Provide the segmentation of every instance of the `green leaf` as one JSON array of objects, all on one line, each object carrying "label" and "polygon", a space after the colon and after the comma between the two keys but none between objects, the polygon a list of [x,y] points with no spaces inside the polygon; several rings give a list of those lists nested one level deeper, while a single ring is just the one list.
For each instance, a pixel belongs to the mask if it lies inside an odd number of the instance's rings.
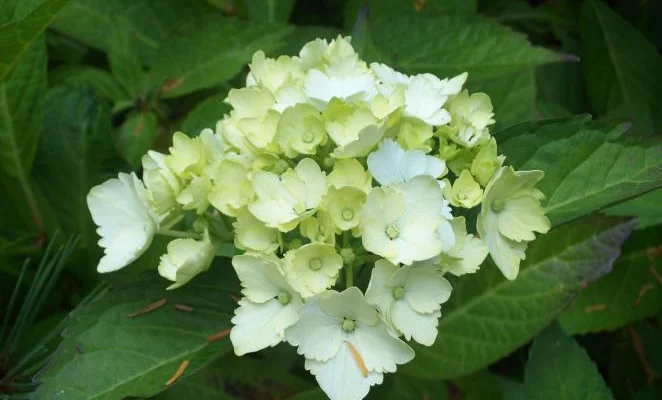
[{"label": "green leaf", "polygon": [[637,133],[660,133],[662,129],[662,117],[659,112],[662,107],[662,82],[659,78],[659,72],[662,68],[662,59],[654,45],[647,40],[643,35],[600,1],[591,0],[584,2],[581,17],[581,32],[584,72],[589,100],[595,112],[601,115],[633,118],[633,130]]},{"label": "green leaf", "polygon": [[470,75],[467,85],[468,89],[472,92],[482,92],[486,93],[490,96],[494,109],[496,123],[490,127],[491,131],[497,131],[501,128],[534,119],[536,115],[536,86],[534,70],[529,68],[524,70],[503,75],[496,78],[475,81]]},{"label": "green leaf", "polygon": [[225,114],[230,112],[231,108],[229,104],[225,103],[224,101],[227,96],[227,93],[220,93],[209,97],[197,104],[193,110],[191,110],[182,124],[181,130],[189,136],[196,136],[205,128],[215,129],[217,121]]},{"label": "green leaf", "polygon": [[339,29],[325,26],[295,26],[292,34],[288,36],[286,42],[278,51],[279,54],[294,56],[298,56],[301,49],[305,44],[318,38],[330,40],[334,39],[342,33]]},{"label": "green leaf", "polygon": [[175,97],[220,84],[240,72],[242,67],[251,60],[253,53],[259,49],[268,53],[278,48],[284,43],[284,39],[290,32],[290,27],[247,22],[226,18],[213,16],[199,20],[195,25],[182,26],[160,47],[153,61],[154,66],[151,72],[151,81],[154,86],[161,85],[161,92],[164,97]]},{"label": "green leaf", "polygon": [[66,6],[53,22],[52,27],[57,31],[103,51],[109,51],[113,38],[110,34],[116,21],[125,20],[130,28],[131,33],[135,34],[138,41],[141,55],[145,57],[144,61],[149,61],[149,58],[163,41],[179,26],[183,24],[195,24],[201,17],[217,12],[212,6],[200,0],[183,1],[179,0],[160,0],[156,1],[148,0],[74,0]]},{"label": "green leaf", "polygon": [[[236,304],[230,299],[228,292],[234,282],[228,272],[228,265],[217,265],[214,269],[180,289],[165,292],[166,283],[152,270],[128,286],[116,288],[103,298],[76,312],[62,344],[51,363],[40,377],[42,384],[34,396],[41,399],[64,398],[69,400],[118,399],[130,396],[141,397],[152,396],[166,389],[166,384],[185,360],[190,362],[180,379],[185,379],[231,349],[228,336],[209,343],[208,337],[230,327],[230,319]],[[132,318],[128,316],[161,299],[166,299],[167,304],[146,314]],[[191,307],[194,311],[188,312],[175,308],[176,303]]]},{"label": "green leaf", "polygon": [[26,204],[30,211],[32,223],[39,233],[44,231],[44,222],[38,204],[36,196],[29,180],[38,140],[44,102],[44,95],[46,87],[46,59],[45,44],[43,38],[31,45],[22,59],[5,82],[0,83],[0,159],[1,185],[7,188],[2,191],[12,198],[13,203],[24,203],[19,208],[23,208]]},{"label": "green leaf", "polygon": [[547,174],[537,187],[547,196],[547,212],[554,225],[589,213],[593,211],[631,198],[662,186],[662,141],[653,137],[648,140],[632,138],[627,134],[618,135],[620,127],[610,131],[595,123],[590,123],[586,116],[519,124],[496,133],[499,149],[514,167],[521,170],[541,169]]},{"label": "green leaf", "polygon": [[288,21],[295,2],[294,0],[243,0],[249,18],[254,21],[259,22],[271,23],[280,22],[284,23]]},{"label": "green leaf", "polygon": [[534,340],[529,352],[529,358],[525,367],[525,384],[524,389],[528,395],[526,399],[535,400],[561,399],[566,400],[611,400],[613,396],[603,380],[597,368],[585,351],[571,338],[567,337],[559,327],[555,324],[545,330]]},{"label": "green leaf", "polygon": [[58,12],[70,0],[45,0],[24,19],[4,25],[0,27],[0,82],[4,80],[12,69],[34,41],[38,38]]},{"label": "green leaf", "polygon": [[83,244],[89,246],[96,240],[90,216],[85,202],[85,198],[90,188],[106,179],[116,175],[121,165],[112,144],[111,127],[110,104],[100,99],[88,90],[66,87],[58,87],[50,92],[46,104],[44,117],[47,122],[42,128],[42,136],[39,146],[33,175],[38,187],[49,203],[56,215],[62,230],[68,233],[80,233]]},{"label": "green leaf", "polygon": [[453,76],[468,71],[470,79],[480,80],[527,69],[535,66],[553,62],[561,61],[561,56],[545,48],[532,46],[523,35],[485,18],[452,16],[453,17],[434,17],[414,16],[395,19],[387,18],[376,20],[371,24],[373,38],[377,46],[383,49],[384,53],[396,61],[394,67],[402,69],[409,73],[433,73],[441,77]]},{"label": "green leaf", "polygon": [[151,148],[157,136],[157,118],[154,113],[147,111],[138,111],[129,114],[123,124],[119,127],[117,141],[117,145],[123,158],[128,162],[132,169],[136,170],[140,168],[142,156]]},{"label": "green leaf", "polygon": [[399,18],[405,15],[415,15],[419,14],[432,15],[467,15],[475,14],[477,10],[477,0],[414,0],[410,1],[394,0],[351,0],[347,2],[345,10],[345,26],[348,28],[353,25],[362,6],[367,6],[368,13],[373,18],[381,18],[386,17]]},{"label": "green leaf", "polygon": [[446,385],[443,381],[418,379],[403,375],[396,372],[395,374],[384,374],[384,383],[378,386],[372,388],[366,399],[369,400],[373,399],[378,400],[419,400],[423,399],[438,400],[444,400],[449,399],[448,389]]},{"label": "green leaf", "polygon": [[407,373],[419,377],[436,378],[449,378],[461,376],[481,369],[503,357],[522,345],[557,317],[579,291],[583,285],[609,271],[613,262],[620,254],[620,247],[632,230],[634,222],[623,218],[591,216],[559,227],[540,237],[528,247],[526,260],[516,280],[507,281],[490,261],[476,274],[452,280],[453,295],[448,303],[444,305],[438,328],[439,332],[434,345],[430,347],[415,345],[416,358],[402,369]]},{"label": "green leaf", "polygon": [[107,71],[85,65],[73,65],[71,66],[62,66],[49,71],[48,80],[51,87],[65,85],[74,87],[91,89],[98,95],[112,100],[115,102],[128,99],[128,94]]},{"label": "green leaf", "polygon": [[639,221],[636,229],[642,229],[657,225],[662,224],[662,213],[659,212],[659,205],[662,204],[662,189],[657,189],[628,201],[621,203],[606,210],[607,215],[624,216],[637,216]]},{"label": "green leaf", "polygon": [[462,377],[455,382],[461,393],[461,398],[464,400],[480,400],[484,399],[497,400],[502,400],[502,391],[501,382],[497,376],[492,374],[486,370]]},{"label": "green leaf", "polygon": [[109,47],[108,56],[110,67],[113,75],[117,80],[131,96],[135,96],[142,92],[141,86],[143,75],[143,67],[140,54],[139,44],[136,33],[132,31],[129,23],[125,20],[118,20],[113,24],[113,28],[111,32],[112,40]]},{"label": "green leaf", "polygon": [[662,310],[662,250],[662,231],[658,226],[636,232],[628,241],[623,249],[623,254],[616,262],[612,271],[583,290],[569,309],[560,316],[560,324],[566,332],[572,335],[580,333],[597,332],[605,330],[613,330],[656,314]]},{"label": "green leaf", "polygon": [[328,400],[328,398],[325,394],[321,389],[312,389],[307,391],[299,393],[287,399],[289,400]]}]

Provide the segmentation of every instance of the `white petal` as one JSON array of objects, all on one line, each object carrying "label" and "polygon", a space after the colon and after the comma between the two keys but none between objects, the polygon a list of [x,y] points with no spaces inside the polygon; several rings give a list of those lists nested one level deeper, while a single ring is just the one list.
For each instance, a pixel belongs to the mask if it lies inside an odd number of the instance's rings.
[{"label": "white petal", "polygon": [[375,305],[385,315],[390,304],[393,300],[392,290],[388,285],[389,282],[394,273],[398,270],[398,267],[386,260],[378,260],[375,264],[371,274],[371,278],[365,295],[366,299],[369,303]]},{"label": "white petal", "polygon": [[418,313],[409,306],[406,301],[397,301],[392,304],[389,313],[389,317],[394,325],[404,336],[408,340],[412,339],[419,343],[430,347],[434,342],[438,333],[437,329],[439,316],[440,317],[442,313],[438,310],[432,313],[424,314]]},{"label": "white petal", "polygon": [[268,347],[272,347],[283,341],[283,330],[297,321],[297,306],[294,302],[284,306],[275,298],[261,304],[257,304],[243,298],[239,302],[240,307],[235,310],[235,315],[231,321],[235,326],[231,330],[230,337],[236,355],[240,356],[244,354],[261,350]]},{"label": "white petal", "polygon": [[342,329],[342,318],[328,315],[321,308],[318,301],[315,299],[307,302],[300,311],[300,318],[298,322],[285,331],[285,338],[292,346],[298,346],[297,352],[309,359],[314,359],[320,361],[326,361],[335,356],[344,341],[345,335]]},{"label": "white petal", "polygon": [[366,366],[369,371],[382,372],[395,372],[398,364],[403,364],[411,361],[414,357],[414,351],[403,341],[389,334],[386,327],[382,322],[373,326],[360,324],[350,336],[350,340],[361,355]]},{"label": "white petal", "polygon": [[239,255],[232,258],[232,264],[243,287],[242,292],[251,302],[263,303],[279,295],[280,290],[274,283],[269,280],[266,274],[266,269],[273,269],[277,271],[277,265],[268,261],[263,258],[251,255]]},{"label": "white petal", "polygon": [[440,305],[448,300],[451,294],[452,288],[449,282],[438,273],[423,268],[411,267],[405,288],[405,299],[415,311],[422,313],[430,313],[440,309]]},{"label": "white petal", "polygon": [[382,383],[383,377],[382,373],[370,372],[364,377],[358,365],[347,344],[343,343],[335,357],[325,362],[321,362],[309,359],[306,359],[305,368],[315,376],[318,383],[322,389],[331,400],[362,400],[368,393],[371,386]]}]

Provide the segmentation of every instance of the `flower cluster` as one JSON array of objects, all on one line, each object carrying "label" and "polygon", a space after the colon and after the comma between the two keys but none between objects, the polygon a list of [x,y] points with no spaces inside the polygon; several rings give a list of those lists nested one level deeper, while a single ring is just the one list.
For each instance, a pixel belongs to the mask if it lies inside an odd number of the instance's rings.
[{"label": "flower cluster", "polygon": [[[468,74],[442,79],[430,74],[406,75],[379,63],[366,64],[353,49],[348,38],[339,37],[331,42],[316,40],[305,45],[298,56],[272,59],[258,51],[253,57],[245,88],[230,90],[227,99],[233,110],[218,122],[215,133],[208,128],[194,138],[176,132],[168,155],[150,151],[143,159],[142,181],[134,174],[122,174],[90,190],[88,204],[106,253],[97,267],[100,272],[116,271],[135,260],[150,244],[155,233],[174,236],[157,270],[177,288],[208,268],[220,242],[231,239],[240,254],[231,259],[243,289],[232,323],[231,340],[237,355],[258,351],[285,341],[305,357],[305,365],[331,399],[360,399],[389,372],[413,359],[415,353],[404,340],[430,346],[435,342],[442,304],[450,298],[452,288],[445,274],[457,276],[476,272],[489,254],[507,279],[515,279],[528,242],[551,227],[541,205],[542,193],[533,187],[544,176],[541,171],[516,171],[506,166],[488,127],[494,123],[491,100],[485,93],[469,94],[463,87]],[[479,236],[468,232],[467,223],[476,229]]]}]

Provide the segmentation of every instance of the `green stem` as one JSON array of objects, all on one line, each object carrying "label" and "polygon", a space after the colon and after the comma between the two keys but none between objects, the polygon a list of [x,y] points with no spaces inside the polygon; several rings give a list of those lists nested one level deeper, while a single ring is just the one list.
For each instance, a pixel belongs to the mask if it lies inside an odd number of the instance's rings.
[{"label": "green stem", "polygon": [[[345,278],[346,288],[353,286],[353,275],[354,277],[353,263],[345,263]],[[343,248],[350,248],[351,235],[350,231],[344,231],[343,234]]]},{"label": "green stem", "polygon": [[202,238],[203,237],[199,234],[191,232],[180,231],[167,229],[162,229],[158,231],[159,235],[171,237],[176,238],[190,238],[198,240]]}]

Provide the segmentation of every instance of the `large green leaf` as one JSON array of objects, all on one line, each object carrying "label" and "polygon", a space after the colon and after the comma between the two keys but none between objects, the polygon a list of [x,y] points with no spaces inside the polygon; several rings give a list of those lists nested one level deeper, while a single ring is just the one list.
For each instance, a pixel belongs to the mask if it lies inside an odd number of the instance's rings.
[{"label": "large green leaf", "polygon": [[662,141],[657,138],[642,140],[626,134],[618,135],[622,130],[620,126],[610,131],[584,117],[569,118],[519,124],[496,133],[500,152],[506,155],[509,163],[519,170],[541,169],[547,174],[537,187],[547,196],[547,212],[554,225],[589,213],[595,210],[636,196],[662,186]]},{"label": "large green leaf", "polygon": [[[121,399],[128,396],[150,397],[166,389],[166,384],[186,359],[189,363],[181,379],[196,372],[213,360],[229,351],[231,347],[228,336],[212,342],[207,337],[230,327],[230,319],[236,304],[231,300],[228,291],[234,288],[228,265],[222,263],[181,289],[165,291],[167,284],[152,270],[128,286],[117,288],[100,300],[76,312],[60,347],[51,363],[39,378],[43,382],[35,394],[38,399],[97,400]],[[146,314],[132,318],[128,316],[161,299],[166,299],[167,304]],[[189,312],[175,308],[175,304],[182,304],[194,310]]]},{"label": "large green leaf", "polygon": [[376,45],[395,61],[394,66],[410,73],[434,73],[441,77],[446,77],[468,71],[470,79],[479,80],[526,69],[531,67],[562,60],[559,55],[548,49],[532,46],[523,35],[485,18],[452,16],[436,17],[413,16],[409,17],[378,19],[371,23],[372,37]]},{"label": "large green leaf", "polygon": [[223,115],[230,112],[231,106],[224,101],[227,97],[227,93],[221,93],[209,97],[197,104],[195,108],[189,112],[182,124],[181,130],[189,136],[196,136],[205,128],[215,129],[217,121],[221,119]]},{"label": "large green leaf", "polygon": [[662,310],[662,231],[658,226],[635,232],[623,249],[623,254],[616,262],[611,272],[582,291],[570,308],[563,313],[560,318],[561,327],[569,334],[574,334],[616,329],[635,321],[655,315]]},{"label": "large green leaf", "polygon": [[589,99],[594,110],[600,114],[632,118],[634,123],[633,129],[638,133],[660,133],[662,129],[662,116],[659,111],[662,107],[662,81],[659,77],[659,72],[662,68],[662,59],[654,45],[647,40],[643,35],[600,1],[592,0],[584,2],[581,18],[581,32],[584,72]]},{"label": "large green leaf", "polygon": [[182,1],[178,0],[160,0],[156,1],[148,0],[74,0],[66,6],[53,22],[52,27],[62,33],[75,38],[91,46],[107,52],[113,40],[112,34],[113,26],[118,20],[126,21],[132,32],[137,37],[141,54],[148,58],[166,37],[181,24],[195,24],[198,19],[206,15],[217,12],[212,6],[201,0]]},{"label": "large green leaf", "polygon": [[[556,324],[544,330],[534,341],[529,351],[529,358],[525,367],[525,384],[522,389],[526,391],[526,398],[530,400],[546,400],[550,399],[567,400],[610,400],[614,398],[595,365],[584,350],[571,338],[567,337]],[[507,396],[504,400],[511,400]]]},{"label": "large green leaf", "polygon": [[0,82],[4,80],[12,69],[34,41],[38,38],[59,11],[70,0],[46,0],[23,19],[4,25],[0,27]]},{"label": "large green leaf", "polygon": [[288,26],[271,25],[260,23],[251,23],[223,17],[209,17],[200,20],[194,25],[186,25],[177,30],[159,49],[153,60],[154,66],[151,72],[151,82],[155,85],[162,85],[161,94],[166,97],[174,97],[219,84],[239,73],[244,65],[251,60],[253,53],[259,49],[269,53],[284,44],[284,38],[291,32]]},{"label": "large green leaf", "polygon": [[659,212],[659,207],[662,202],[662,189],[657,189],[628,201],[609,208],[605,212],[610,215],[623,216],[637,216],[639,221],[636,229],[642,229],[657,225],[662,224],[662,213]]},{"label": "large green leaf", "polygon": [[527,258],[516,280],[507,281],[492,263],[486,263],[477,274],[451,280],[454,290],[450,300],[442,309],[442,315],[438,327],[439,333],[434,345],[430,347],[415,345],[416,357],[412,362],[404,367],[403,371],[416,376],[432,378],[448,378],[460,376],[479,370],[508,354],[525,343],[558,316],[584,285],[609,271],[613,262],[620,254],[620,247],[632,230],[635,221],[622,218],[591,216],[561,226],[540,237],[531,244],[527,252]]},{"label": "large green leaf", "polygon": [[118,101],[127,100],[130,96],[107,71],[85,65],[65,65],[49,71],[48,80],[50,86],[64,85],[91,89],[101,96],[112,100],[116,102]]},{"label": "large green leaf", "polygon": [[243,0],[249,18],[254,21],[268,23],[274,23],[279,22],[283,23],[288,21],[295,2],[294,0]]},{"label": "large green leaf", "polygon": [[58,87],[50,92],[46,104],[44,118],[48,123],[44,124],[33,173],[36,183],[56,214],[62,230],[68,233],[80,233],[84,245],[89,244],[95,240],[96,236],[93,232],[91,220],[85,201],[86,194],[91,187],[116,174],[121,166],[112,144],[112,130],[110,110],[110,103],[99,98],[91,91],[78,88]]},{"label": "large green leaf", "polygon": [[154,113],[147,111],[139,111],[129,113],[127,118],[118,130],[116,142],[122,156],[135,171],[140,168],[143,155],[152,148],[158,133],[157,117]]},{"label": "large green leaf", "polygon": [[418,14],[433,15],[453,15],[458,14],[462,15],[475,13],[477,9],[477,0],[419,0],[413,1],[391,0],[349,0],[345,8],[345,26],[349,28],[353,25],[357,18],[358,13],[362,6],[366,6],[369,15],[373,18],[391,17],[396,18],[406,15],[414,15]]},{"label": "large green leaf", "polygon": [[46,84],[46,53],[44,41],[40,39],[33,43],[6,81],[0,84],[0,186],[6,201],[14,205],[11,208],[21,215],[21,220],[38,231],[44,232],[44,222],[37,198],[29,178],[39,137],[39,130],[43,109]]},{"label": "large green leaf", "polygon": [[385,374],[383,384],[373,387],[366,398],[368,400],[419,400],[423,399],[436,400],[445,400],[449,398],[448,389],[444,381],[419,379],[397,373],[391,374]]}]

